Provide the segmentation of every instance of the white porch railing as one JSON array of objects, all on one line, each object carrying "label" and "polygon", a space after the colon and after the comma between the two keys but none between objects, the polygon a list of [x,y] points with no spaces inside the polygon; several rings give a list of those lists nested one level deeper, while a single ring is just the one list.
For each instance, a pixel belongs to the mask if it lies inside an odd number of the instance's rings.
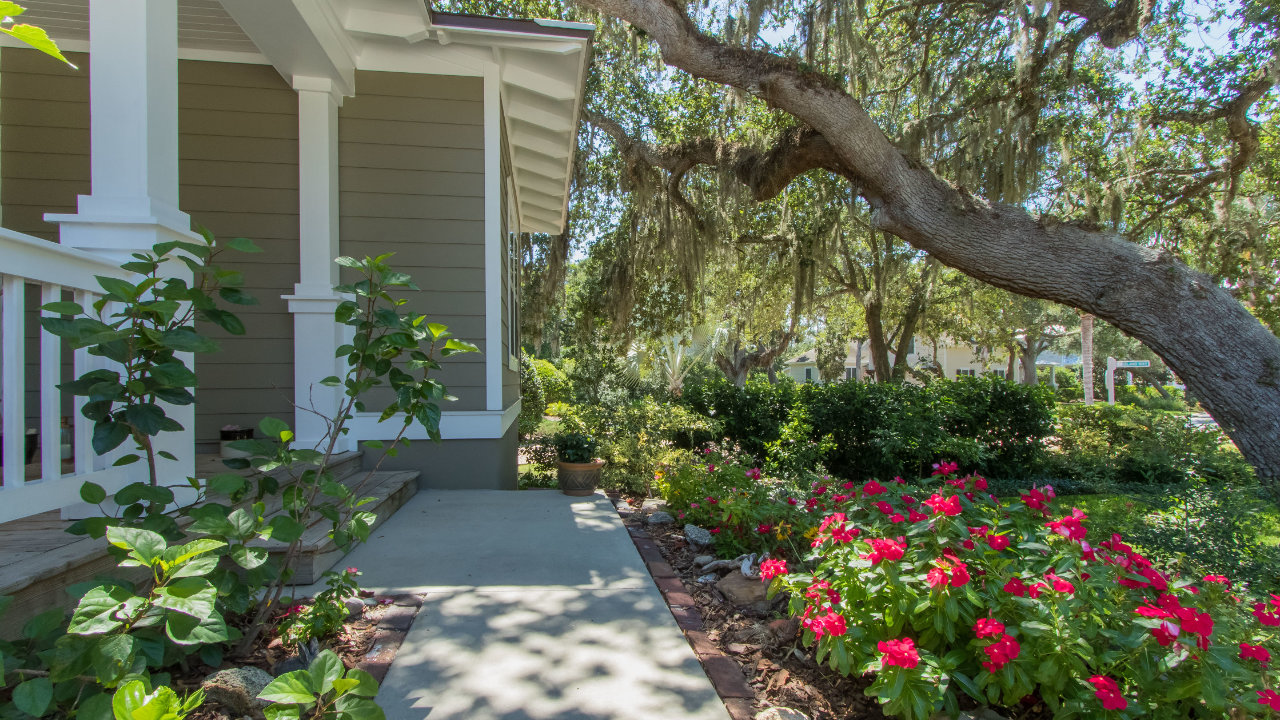
[{"label": "white porch railing", "polygon": [[[63,300],[64,291],[73,292],[75,301],[88,309],[101,294],[95,275],[129,279],[130,273],[91,254],[0,227],[0,403],[0,433],[3,437],[3,458],[0,476],[0,523],[72,505],[80,501],[79,492],[82,481],[91,480],[112,492],[133,481],[141,466],[109,467],[107,458],[96,458],[91,449],[92,423],[79,413],[86,399],[77,396],[73,402],[72,443],[74,466],[65,474],[61,454],[62,392],[56,387],[61,381],[63,340],[40,329],[38,358],[40,476],[26,479],[25,448],[27,430],[26,381],[28,372],[27,321],[32,316],[26,306],[27,286],[40,287],[40,305]],[[74,378],[95,367],[100,360],[82,349],[73,352]]]}]

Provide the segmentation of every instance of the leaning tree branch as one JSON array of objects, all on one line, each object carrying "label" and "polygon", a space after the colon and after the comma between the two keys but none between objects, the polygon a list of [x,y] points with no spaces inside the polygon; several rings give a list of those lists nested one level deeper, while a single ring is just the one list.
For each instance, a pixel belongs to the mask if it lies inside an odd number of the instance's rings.
[{"label": "leaning tree branch", "polygon": [[[1167,252],[1126,242],[1111,232],[1035,219],[1022,208],[988,202],[952,186],[928,169],[910,162],[894,145],[859,102],[832,81],[773,54],[729,46],[699,31],[681,4],[672,0],[580,0],[583,4],[633,24],[658,44],[664,61],[695,76],[746,91],[795,117],[806,130],[823,137],[832,157],[812,167],[837,166],[872,207],[872,224],[968,275],[1019,294],[1056,301],[1098,316],[1145,343],[1182,377],[1238,445],[1277,497],[1280,489],[1280,363],[1280,341],[1213,279],[1184,265]],[[1150,0],[1121,0],[1111,11],[1127,8],[1139,28]],[[1104,45],[1124,36],[1114,16],[1110,23],[1098,21]],[[1104,6],[1082,0],[1067,0],[1069,6],[1085,17]]]}]

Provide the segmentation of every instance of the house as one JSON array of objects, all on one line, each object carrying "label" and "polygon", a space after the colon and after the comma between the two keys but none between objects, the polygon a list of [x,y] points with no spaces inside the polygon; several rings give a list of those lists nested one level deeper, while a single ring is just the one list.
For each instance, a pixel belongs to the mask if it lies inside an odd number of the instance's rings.
[{"label": "house", "polygon": [[[911,368],[922,371],[927,370],[950,379],[968,376],[993,375],[1004,378],[1007,374],[1008,356],[1006,352],[986,353],[968,344],[951,342],[946,337],[935,341],[917,335],[909,345],[907,361]],[[874,380],[874,363],[868,344],[864,343],[850,343],[849,353],[844,363],[844,379]],[[813,350],[793,357],[784,363],[784,374],[798,382],[822,382]],[[1037,366],[1067,366],[1079,364],[1079,358],[1050,352],[1040,353]],[[890,352],[891,361],[895,354]]]},{"label": "house", "polygon": [[[23,21],[45,28],[78,69],[6,38],[0,51],[0,292],[4,359],[0,373],[1,523],[62,509],[77,502],[81,480],[93,480],[111,491],[140,478],[141,465],[117,467],[90,452],[90,424],[56,385],[93,367],[97,358],[69,350],[37,327],[40,304],[67,296],[89,301],[99,289],[94,275],[121,275],[117,265],[132,253],[169,239],[195,239],[193,221],[223,238],[250,237],[266,252],[230,260],[261,304],[243,308],[244,337],[209,332],[222,344],[220,353],[199,357],[197,403],[171,412],[187,430],[160,436],[177,461],[163,461],[166,477],[197,476],[197,456],[215,451],[221,426],[254,426],[266,415],[287,421],[304,447],[321,438],[325,425],[304,408],[336,409],[340,395],[315,383],[344,369],[334,351],[344,340],[333,320],[339,274],[333,258],[395,252],[392,263],[421,287],[409,304],[482,350],[447,360],[439,377],[459,399],[443,408],[441,444],[415,443],[382,467],[418,470],[423,487],[516,488],[516,417],[519,411],[517,308],[519,233],[563,232],[593,26],[542,20],[514,20],[434,12],[421,0],[160,0],[91,3],[87,0],[27,0]],[[356,416],[341,451],[394,436],[371,409]],[[38,430],[40,448],[33,464],[24,466],[25,430]]]}]

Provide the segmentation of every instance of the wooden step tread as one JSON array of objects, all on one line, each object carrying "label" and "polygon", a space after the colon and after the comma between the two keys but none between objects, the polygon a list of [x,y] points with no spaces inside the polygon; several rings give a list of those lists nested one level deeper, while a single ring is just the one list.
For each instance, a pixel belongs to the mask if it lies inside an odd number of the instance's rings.
[{"label": "wooden step tread", "polygon": [[[372,474],[358,493],[360,498],[373,497],[373,501],[360,506],[359,510],[378,514],[378,510],[393,495],[416,481],[420,473],[416,471],[381,471]],[[334,549],[336,547],[329,535],[332,525],[330,521],[317,513],[313,513],[312,519],[302,537],[303,552]],[[254,546],[266,547],[273,552],[284,551],[289,544],[271,540],[258,540],[249,543]],[[380,516],[375,523],[379,524],[384,518]],[[363,473],[356,474],[363,480]]]}]

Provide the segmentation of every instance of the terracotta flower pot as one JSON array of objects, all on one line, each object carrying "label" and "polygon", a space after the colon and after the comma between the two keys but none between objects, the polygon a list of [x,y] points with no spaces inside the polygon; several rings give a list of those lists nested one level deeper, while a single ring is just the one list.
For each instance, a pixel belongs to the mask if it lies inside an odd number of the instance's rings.
[{"label": "terracotta flower pot", "polygon": [[557,460],[557,471],[559,486],[563,494],[573,496],[588,496],[595,493],[605,461],[600,458],[588,463],[573,463]]}]

